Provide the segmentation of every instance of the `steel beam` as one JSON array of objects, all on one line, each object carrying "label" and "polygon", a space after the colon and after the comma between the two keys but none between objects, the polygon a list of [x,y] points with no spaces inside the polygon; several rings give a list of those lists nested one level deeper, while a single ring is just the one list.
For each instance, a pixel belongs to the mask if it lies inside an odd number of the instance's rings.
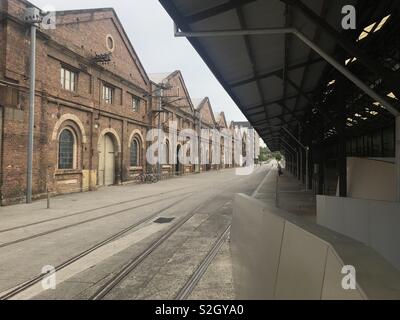
[{"label": "steel beam", "polygon": [[[264,106],[268,106],[274,104],[283,102],[283,99],[281,98],[275,100],[266,102],[265,104],[261,104],[247,108],[246,107],[246,111],[249,111],[264,107]],[[293,95],[286,98],[286,100],[289,100],[297,98],[299,95],[297,94],[295,95]]]},{"label": "steel beam", "polygon": [[255,35],[280,34],[292,33],[305,44],[315,51],[321,56],[338,71],[346,77],[360,89],[368,95],[375,101],[379,102],[384,107],[395,116],[400,115],[400,112],[389,102],[378,94],[341,64],[335,60],[335,59],[316,44],[309,39],[300,31],[294,28],[272,28],[250,29],[237,29],[217,31],[209,31],[181,32],[179,31],[175,25],[175,37],[205,37],[232,36]]},{"label": "steel beam", "polygon": [[369,57],[359,48],[352,42],[348,40],[334,28],[324,19],[319,16],[305,4],[299,0],[280,0],[289,5],[293,6],[297,8],[310,20],[329,35],[348,53],[353,57],[357,57],[357,58],[367,69],[371,71],[382,79],[386,80],[387,84],[392,86],[393,90],[399,92],[400,84],[400,80],[397,74],[391,70],[384,67],[380,65],[373,59]]},{"label": "steel beam", "polygon": [[[274,119],[289,116],[292,114],[292,112],[284,113],[279,115],[270,117],[269,119]],[[266,120],[264,119],[262,120],[258,120],[253,122],[253,125],[258,125],[267,123],[266,122]],[[304,112],[306,110],[296,110],[298,111],[294,112],[295,114],[299,114]],[[248,115],[248,117],[254,116],[252,115]]]},{"label": "steel beam", "polygon": [[[286,80],[288,76],[288,69],[287,71],[288,63],[289,35],[285,33],[284,38],[284,62],[282,74],[283,84],[283,102],[279,104],[281,107],[290,112],[294,111],[285,106],[287,91],[287,84]],[[289,8],[286,4],[285,11],[285,27],[289,27],[291,23],[289,13],[290,15]]]},{"label": "steel beam", "polygon": [[302,33],[297,30],[293,31],[295,32],[296,36],[320,55],[329,63],[336,69],[352,82],[359,88],[372,98],[373,100],[378,102],[386,108],[390,112],[395,116],[400,115],[400,112],[390,103],[382,97],[362,81],[357,77],[350,72],[346,67],[338,62],[331,56],[324,51],[318,46],[310,40]]},{"label": "steel beam", "polygon": [[[224,78],[216,66],[202,46],[198,39],[189,38],[188,40],[196,50],[219,82],[220,82],[222,86],[228,93],[240,110],[244,113],[244,109],[241,105],[239,98],[234,94],[228,85],[224,80]],[[184,19],[179,13],[179,11],[176,5],[170,1],[164,0],[159,0],[163,6],[170,15],[174,22],[174,28],[175,36],[179,36],[178,33],[178,28],[176,23],[183,28],[187,30],[190,30],[188,23]]]},{"label": "steel beam", "polygon": [[[309,65],[307,65],[303,73],[299,88],[301,92],[302,91],[304,90],[304,86],[307,76],[309,69]],[[326,17],[328,7],[327,3],[329,2],[327,0],[323,0],[322,8],[320,14],[321,17],[324,18]],[[313,43],[317,43],[320,37],[321,33],[320,29],[316,29],[313,39]],[[314,54],[314,52],[311,48],[310,50],[307,61],[312,61]],[[297,110],[299,102],[301,102],[299,96],[296,100],[294,110]]]},{"label": "steel beam", "polygon": [[[275,76],[278,74],[282,74],[283,70],[283,68],[279,68],[277,69],[272,71],[259,74],[258,78],[252,77],[235,82],[230,84],[230,87],[234,88],[235,87],[241,86],[255,81],[258,79],[259,80]],[[290,71],[305,67],[316,63],[322,62],[325,60],[321,58],[317,58],[310,61],[303,62],[291,65],[287,67],[287,70]]]},{"label": "steel beam", "polygon": [[[254,56],[253,49],[248,35],[244,35],[244,40],[247,53],[251,64],[254,77],[258,77],[258,74],[256,60]],[[267,108],[265,104],[266,103],[265,98],[261,84],[259,80],[256,80],[257,87],[261,100],[264,105],[264,110],[267,121],[269,122],[269,116]],[[246,23],[241,7],[237,7],[236,10],[240,25],[241,28],[247,28]]]},{"label": "steel beam", "polygon": [[193,23],[210,18],[215,16],[226,12],[237,8],[238,7],[253,2],[257,1],[255,0],[232,0],[230,1],[226,1],[228,2],[222,4],[205,10],[191,15],[184,18],[189,24]]}]

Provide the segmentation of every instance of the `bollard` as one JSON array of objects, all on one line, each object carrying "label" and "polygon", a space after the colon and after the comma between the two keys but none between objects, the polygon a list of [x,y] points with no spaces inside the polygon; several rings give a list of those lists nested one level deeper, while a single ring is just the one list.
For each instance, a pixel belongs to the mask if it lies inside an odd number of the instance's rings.
[{"label": "bollard", "polygon": [[50,209],[50,193],[48,188],[46,188],[47,194],[47,209]]}]

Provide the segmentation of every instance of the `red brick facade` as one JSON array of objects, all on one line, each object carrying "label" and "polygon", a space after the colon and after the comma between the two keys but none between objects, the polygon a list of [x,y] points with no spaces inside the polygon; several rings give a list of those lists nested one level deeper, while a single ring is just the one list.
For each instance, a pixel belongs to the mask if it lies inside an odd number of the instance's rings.
[{"label": "red brick facade", "polygon": [[[89,10],[57,12],[57,28],[53,30],[40,30],[37,35],[35,123],[34,136],[33,193],[36,198],[46,193],[46,189],[58,193],[94,190],[99,184],[99,162],[104,136],[109,137],[113,144],[113,183],[119,183],[130,180],[133,174],[145,169],[145,137],[150,124],[148,113],[151,104],[150,91],[150,82],[114,11],[110,9]],[[29,48],[30,44],[28,27],[20,19],[23,10],[27,3],[20,0],[2,0],[2,16],[0,32],[0,102],[2,123],[1,196],[2,205],[24,201],[26,190],[27,126],[28,118]],[[75,135],[73,168],[59,169],[58,154],[60,133],[66,127]],[[72,91],[61,89],[61,67],[71,71],[76,75],[76,90]],[[95,55],[109,51],[106,40],[111,37],[114,43],[111,62],[105,65],[94,62]],[[130,161],[130,140],[135,137],[140,142],[139,165],[132,168]],[[112,103],[106,104],[103,98],[103,85],[111,87],[113,91]],[[138,110],[133,111],[133,98],[138,100]]]},{"label": "red brick facade", "polygon": [[[177,124],[177,135],[184,129],[197,130],[197,125],[196,121],[197,117],[192,101],[187,89],[182,75],[180,71],[176,71],[169,74],[160,74],[150,75],[153,86],[152,88],[153,94],[159,95],[160,82],[162,82],[165,88],[162,93],[162,112],[158,114],[160,99],[157,97],[153,99],[153,114],[152,118],[154,127],[158,127],[158,118],[160,114],[161,127],[168,136],[171,129],[169,125],[171,121],[175,121]],[[164,175],[179,174],[187,174],[195,172],[195,165],[189,165],[171,164],[170,161],[165,161],[168,162],[163,164],[162,169]],[[167,137],[168,154],[173,152],[177,152],[179,150],[172,150],[172,146],[169,142]],[[181,148],[182,143],[178,143],[177,148]]]},{"label": "red brick facade", "polygon": [[[149,130],[158,126],[159,115],[162,128],[168,135],[170,120],[178,123],[177,133],[184,129],[220,129],[228,127],[224,114],[214,115],[209,99],[205,98],[195,103],[191,99],[180,70],[167,74],[147,75],[113,8],[56,12],[56,28],[52,30],[39,29],[37,34],[35,115],[33,169],[33,198],[44,197],[48,191],[55,194],[96,190],[99,186],[123,183],[134,180],[135,175],[156,170],[146,162],[146,151],[149,144],[145,139]],[[26,196],[28,123],[29,103],[29,64],[30,37],[29,26],[21,20],[25,8],[32,5],[24,0],[0,0],[0,143],[0,196],[2,205],[23,202]],[[162,173],[166,176],[191,173],[226,167],[225,165],[181,165],[162,163]],[[162,100],[162,112],[158,113],[160,99],[156,96],[162,82],[166,86]],[[101,54],[111,55],[108,61],[98,59]]]}]

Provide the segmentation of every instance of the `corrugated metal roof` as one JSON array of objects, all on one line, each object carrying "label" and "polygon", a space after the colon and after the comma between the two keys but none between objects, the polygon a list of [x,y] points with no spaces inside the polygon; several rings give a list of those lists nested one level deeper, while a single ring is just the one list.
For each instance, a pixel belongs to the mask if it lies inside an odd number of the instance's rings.
[{"label": "corrugated metal roof", "polygon": [[[228,36],[188,38],[191,43],[247,118],[265,140],[270,139],[268,145],[273,150],[279,149],[279,142],[270,138],[279,137],[281,126],[295,127],[303,116],[313,108],[320,109],[319,105],[314,104],[311,94],[317,90],[327,63],[311,49],[291,34]],[[244,0],[240,1],[168,0],[159,0],[183,32],[227,30],[239,30],[261,28],[275,28],[292,27],[297,29],[331,56],[336,52],[337,44],[327,32],[322,32],[320,27],[315,23],[311,23],[301,10],[295,10],[284,3],[296,2],[287,0]],[[336,33],[341,33],[342,9],[343,5],[355,5],[359,2],[355,0],[303,0],[302,2],[315,14],[329,24]]]}]

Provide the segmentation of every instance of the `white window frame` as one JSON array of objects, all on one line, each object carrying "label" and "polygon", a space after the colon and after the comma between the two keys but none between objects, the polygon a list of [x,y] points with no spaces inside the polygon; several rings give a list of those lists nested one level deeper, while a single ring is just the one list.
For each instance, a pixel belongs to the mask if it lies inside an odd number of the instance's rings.
[{"label": "white window frame", "polygon": [[78,73],[64,66],[61,66],[60,77],[61,88],[68,91],[75,92],[76,92],[77,88]]},{"label": "white window frame", "polygon": [[111,86],[105,83],[103,83],[102,86],[102,97],[103,101],[107,104],[112,104],[114,103],[114,99],[115,89]]},{"label": "white window frame", "polygon": [[132,99],[132,111],[137,113],[140,112],[140,98],[136,97],[135,95],[131,95]]}]

